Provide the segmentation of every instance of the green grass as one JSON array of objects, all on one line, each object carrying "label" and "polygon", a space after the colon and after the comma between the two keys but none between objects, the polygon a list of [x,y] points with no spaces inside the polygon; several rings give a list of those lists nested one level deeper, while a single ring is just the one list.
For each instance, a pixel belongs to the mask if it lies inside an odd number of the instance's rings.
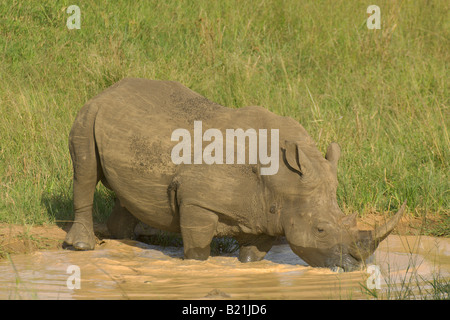
[{"label": "green grass", "polygon": [[[408,199],[408,211],[416,215],[449,213],[449,145],[448,128],[449,2],[444,0],[428,1],[376,1],[381,10],[381,30],[368,30],[366,25],[368,1],[229,1],[83,1],[78,3],[81,10],[81,30],[68,30],[66,9],[74,1],[6,1],[0,3],[0,221],[11,223],[52,223],[57,219],[72,219],[71,163],[67,143],[68,134],[77,112],[87,100],[124,77],[176,80],[214,101],[227,106],[261,105],[276,113],[293,117],[306,128],[323,152],[331,141],[338,141],[342,148],[339,175],[338,201],[344,212],[395,211],[404,199]],[[96,195],[96,219],[103,219],[111,206],[111,194],[100,186]]]}]

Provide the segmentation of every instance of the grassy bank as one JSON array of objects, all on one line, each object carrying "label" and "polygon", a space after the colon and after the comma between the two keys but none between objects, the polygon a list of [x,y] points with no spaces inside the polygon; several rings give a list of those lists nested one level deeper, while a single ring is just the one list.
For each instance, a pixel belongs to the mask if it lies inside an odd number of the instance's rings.
[{"label": "grassy bank", "polygon": [[[448,88],[449,36],[448,1],[376,1],[381,10],[381,30],[368,30],[366,25],[368,1],[78,1],[81,12],[81,30],[68,30],[66,8],[74,1],[6,1],[0,3],[0,221],[14,223],[51,223],[58,219],[72,219],[71,163],[67,145],[67,137],[76,113],[87,100],[124,77],[176,80],[216,102],[235,108],[253,104],[261,105],[277,113],[295,118],[305,127],[323,152],[330,141],[339,141],[343,151],[339,172],[338,200],[344,212],[395,211],[404,199],[408,199],[408,210],[411,215],[449,215],[449,187]],[[111,206],[111,194],[100,186],[95,198],[96,216],[99,220]]]}]

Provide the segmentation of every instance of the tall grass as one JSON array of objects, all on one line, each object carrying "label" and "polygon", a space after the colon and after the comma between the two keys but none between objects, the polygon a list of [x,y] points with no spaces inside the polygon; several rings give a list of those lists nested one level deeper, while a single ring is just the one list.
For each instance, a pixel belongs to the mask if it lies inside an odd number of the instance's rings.
[{"label": "tall grass", "polygon": [[408,253],[409,261],[408,265],[402,274],[395,274],[388,264],[387,274],[384,279],[385,284],[380,288],[369,288],[368,283],[360,282],[360,289],[364,296],[369,299],[386,300],[450,300],[450,279],[447,272],[440,270],[440,265],[435,262],[433,266],[434,270],[430,270],[431,274],[424,276],[418,272],[421,262],[418,262],[411,253]]},{"label": "tall grass", "polygon": [[[7,1],[0,2],[0,220],[15,223],[46,223],[71,217],[71,163],[67,145],[67,137],[76,113],[87,100],[118,80],[127,77],[176,80],[220,104],[237,108],[247,105],[261,105],[276,113],[293,117],[305,127],[323,152],[330,141],[339,141],[344,155],[340,161],[338,199],[343,211],[394,210],[406,198],[412,215],[449,213],[448,65],[449,32],[449,1],[376,1],[381,10],[381,30],[368,30],[366,25],[368,1],[303,1],[291,0],[231,1],[78,1],[81,12],[81,30],[68,30],[66,9],[73,1]],[[111,194],[100,186],[96,196],[96,216],[99,220],[111,206]]]}]

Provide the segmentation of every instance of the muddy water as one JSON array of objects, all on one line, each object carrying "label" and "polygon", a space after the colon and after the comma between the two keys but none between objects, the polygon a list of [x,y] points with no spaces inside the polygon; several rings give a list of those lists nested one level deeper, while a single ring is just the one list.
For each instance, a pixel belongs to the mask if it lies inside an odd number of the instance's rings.
[{"label": "muddy water", "polygon": [[[450,275],[450,239],[439,239],[428,237],[389,236],[378,248],[371,263],[376,266],[370,273],[365,270],[348,273],[338,273],[325,269],[309,267],[292,252],[288,245],[275,245],[263,261],[243,264],[238,261],[236,255],[210,257],[207,261],[182,260],[182,248],[163,248],[132,241],[107,240],[94,251],[82,252],[65,250],[36,252],[30,255],[17,255],[8,260],[0,261],[0,299],[348,299],[371,298],[361,290],[361,284],[367,286],[369,280],[371,287],[376,284],[370,280],[376,276],[376,270],[380,271],[380,293],[394,290],[408,279],[424,281],[435,278],[437,274],[448,279]],[[73,288],[76,284],[77,270],[79,270],[80,288]]]}]

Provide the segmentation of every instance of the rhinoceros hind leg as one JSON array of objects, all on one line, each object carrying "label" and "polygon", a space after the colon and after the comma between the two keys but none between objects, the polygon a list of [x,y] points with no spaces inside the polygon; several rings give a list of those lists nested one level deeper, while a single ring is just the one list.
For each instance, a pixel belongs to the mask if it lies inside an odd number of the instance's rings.
[{"label": "rhinoceros hind leg", "polygon": [[134,230],[139,220],[130,213],[126,208],[121,206],[120,201],[116,198],[114,207],[112,211],[111,215],[107,221],[107,225],[108,229],[112,236],[118,239],[134,239],[135,235]]},{"label": "rhinoceros hind leg", "polygon": [[270,250],[275,239],[276,238],[271,236],[265,235],[260,235],[256,236],[243,236],[237,239],[240,245],[239,254],[239,262],[249,262],[258,261],[262,260],[269,250]]},{"label": "rhinoceros hind leg", "polygon": [[213,238],[217,226],[218,218],[214,213],[205,209],[191,205],[185,205],[180,207],[180,225],[184,249],[184,257],[188,259],[207,260],[210,254],[210,244]]},{"label": "rhinoceros hind leg", "polygon": [[66,236],[65,243],[72,246],[78,250],[90,250],[94,249],[96,240],[94,234],[92,212],[94,194],[96,186],[102,175],[102,171],[98,157],[93,132],[95,117],[98,110],[96,106],[87,104],[80,111],[76,119],[69,136],[69,148],[73,164],[74,175],[73,176],[73,203],[75,216],[73,224],[70,230]]}]

